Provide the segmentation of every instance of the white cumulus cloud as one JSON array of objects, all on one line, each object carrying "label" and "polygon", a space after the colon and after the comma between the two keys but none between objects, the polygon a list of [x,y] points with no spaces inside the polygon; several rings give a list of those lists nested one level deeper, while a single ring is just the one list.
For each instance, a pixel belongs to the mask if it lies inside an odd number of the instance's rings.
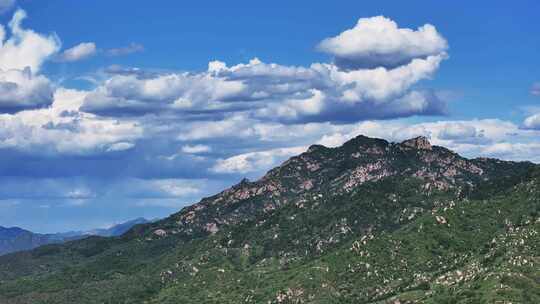
[{"label": "white cumulus cloud", "polygon": [[84,42],[66,50],[59,55],[58,60],[64,62],[73,62],[82,60],[90,57],[96,54],[97,50],[95,43],[91,42]]},{"label": "white cumulus cloud", "polygon": [[412,86],[422,80],[431,78],[438,69],[441,61],[445,59],[446,55],[439,55],[421,59],[415,59],[406,65],[390,70],[384,68],[344,71],[333,65],[316,63],[307,68],[265,63],[255,59],[246,64],[240,64],[229,67],[223,62],[210,62],[208,71],[197,73],[171,73],[152,76],[141,74],[114,75],[87,96],[82,110],[105,115],[140,115],[163,112],[175,113],[184,118],[195,117],[199,119],[215,119],[224,113],[243,113],[262,120],[293,122],[322,121],[350,121],[374,118],[387,118],[420,115],[444,114],[446,110],[445,103],[439,96],[428,90],[411,90]]},{"label": "white cumulus cloud", "polygon": [[211,151],[211,147],[210,146],[198,144],[199,145],[186,145],[182,146],[182,152],[189,154],[193,154],[206,153]]},{"label": "white cumulus cloud", "polygon": [[279,162],[287,158],[305,151],[308,148],[303,146],[299,147],[280,148],[262,151],[244,153],[227,158],[218,160],[214,167],[210,170],[217,173],[244,173],[258,171],[263,171],[271,168]]},{"label": "white cumulus cloud", "polygon": [[524,127],[528,129],[540,129],[540,113],[536,113],[536,114],[531,115],[526,118],[523,123]]},{"label": "white cumulus cloud", "polygon": [[33,74],[38,73],[44,61],[60,50],[61,43],[55,34],[48,35],[40,34],[28,29],[22,28],[22,22],[27,16],[26,12],[19,9],[15,13],[8,26],[11,35],[8,38],[4,26],[0,26],[0,69],[5,71],[14,69],[23,70],[28,66]]},{"label": "white cumulus cloud", "polygon": [[30,108],[45,106],[51,104],[54,89],[52,84],[45,76],[32,74],[29,68],[23,70],[13,69],[5,71],[0,70],[0,112],[15,112],[19,110]]},{"label": "white cumulus cloud", "polygon": [[114,119],[99,117],[95,115],[78,111],[78,107],[87,93],[82,91],[59,89],[55,92],[53,105],[47,108],[22,111],[14,114],[0,114],[0,148],[9,148],[33,153],[44,154],[92,154],[125,150],[133,147],[133,142],[142,136],[143,130],[135,121],[119,121]]},{"label": "white cumulus cloud", "polygon": [[22,27],[22,22],[26,17],[25,11],[17,9],[8,25],[8,32],[3,25],[0,25],[0,112],[15,112],[24,109],[43,106],[51,103],[54,89],[49,80],[44,76],[39,74],[41,67],[45,61],[59,50],[60,46],[59,39],[54,35],[44,35]]},{"label": "white cumulus cloud", "polygon": [[325,39],[319,44],[318,49],[335,56],[336,65],[346,69],[371,68],[381,67],[392,68],[406,64],[415,58],[424,58],[444,53],[448,47],[446,40],[438,32],[433,25],[426,24],[415,30],[400,27],[391,19],[381,16],[359,19],[354,28],[345,31],[334,37]]}]

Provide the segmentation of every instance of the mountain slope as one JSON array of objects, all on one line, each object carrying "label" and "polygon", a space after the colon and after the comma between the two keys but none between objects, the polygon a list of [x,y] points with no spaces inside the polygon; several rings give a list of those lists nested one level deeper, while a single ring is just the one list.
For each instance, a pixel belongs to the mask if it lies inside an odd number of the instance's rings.
[{"label": "mountain slope", "polygon": [[89,231],[80,231],[63,233],[45,234],[34,233],[17,227],[7,228],[0,226],[0,255],[21,251],[29,250],[43,245],[61,243],[72,240],[80,239],[90,236],[118,236],[126,232],[135,225],[148,223],[149,221],[143,218],[139,218],[104,229],[97,229]]},{"label": "mountain slope", "polygon": [[29,250],[46,244],[57,243],[62,242],[62,238],[56,237],[52,235],[36,234],[26,230],[16,227],[6,228],[0,226],[0,255],[18,251]]},{"label": "mountain slope", "polygon": [[426,138],[416,138],[398,144],[360,136],[337,148],[311,146],[307,152],[292,158],[257,181],[244,181],[158,222],[137,226],[121,237],[113,238],[92,237],[62,245],[45,246],[32,251],[0,257],[0,303],[261,303],[403,303],[412,302],[435,303],[492,303],[497,301],[517,303],[537,303],[540,298],[539,248],[540,170],[535,164],[498,161],[494,159],[466,159],[442,147],[431,146]]},{"label": "mountain slope", "polygon": [[126,222],[114,225],[108,228],[95,229],[90,231],[78,232],[78,234],[86,236],[101,236],[106,237],[115,236],[119,236],[129,231],[132,227],[136,225],[150,223],[151,221],[141,217]]}]

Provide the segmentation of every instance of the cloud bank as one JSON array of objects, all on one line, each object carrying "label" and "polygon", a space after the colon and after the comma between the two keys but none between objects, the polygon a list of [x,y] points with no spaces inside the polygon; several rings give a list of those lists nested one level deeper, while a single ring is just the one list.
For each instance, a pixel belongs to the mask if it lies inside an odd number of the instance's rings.
[{"label": "cloud bank", "polygon": [[422,80],[431,78],[447,55],[443,54],[420,59],[415,59],[406,65],[389,70],[384,68],[343,71],[331,64],[315,63],[308,68],[265,63],[255,58],[248,63],[228,67],[224,62],[216,61],[210,62],[208,71],[197,73],[172,73],[160,75],[130,74],[115,75],[87,96],[82,107],[83,111],[112,116],[139,116],[154,113],[173,113],[185,119],[216,119],[226,113],[242,113],[261,120],[271,120],[291,123],[315,121],[351,121],[364,119],[405,117],[415,115],[440,115],[446,113],[446,103],[434,91],[414,89],[411,87]]}]

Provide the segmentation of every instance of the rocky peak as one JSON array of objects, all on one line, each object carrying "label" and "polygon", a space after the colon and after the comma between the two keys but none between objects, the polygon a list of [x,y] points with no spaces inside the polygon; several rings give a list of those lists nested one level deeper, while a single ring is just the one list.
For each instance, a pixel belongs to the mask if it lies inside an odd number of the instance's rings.
[{"label": "rocky peak", "polygon": [[342,147],[345,148],[356,148],[361,147],[368,148],[373,147],[371,148],[378,147],[385,147],[389,144],[386,140],[377,138],[372,138],[362,135],[360,135],[355,137],[344,143]]},{"label": "rocky peak", "polygon": [[427,137],[421,136],[413,138],[403,141],[400,145],[402,146],[415,149],[424,150],[432,150],[432,147]]},{"label": "rocky peak", "polygon": [[313,145],[312,145],[308,148],[307,153],[314,153],[318,151],[321,151],[328,148],[322,145],[316,144]]},{"label": "rocky peak", "polygon": [[247,178],[243,178],[238,185],[247,185],[251,183],[249,179]]}]

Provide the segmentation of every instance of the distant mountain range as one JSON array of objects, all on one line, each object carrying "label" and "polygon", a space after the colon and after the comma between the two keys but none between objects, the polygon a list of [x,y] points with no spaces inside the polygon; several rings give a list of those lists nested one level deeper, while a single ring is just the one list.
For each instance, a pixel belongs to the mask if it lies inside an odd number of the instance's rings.
[{"label": "distant mountain range", "polygon": [[8,228],[0,226],[0,255],[21,251],[29,250],[43,245],[61,243],[72,240],[82,239],[88,236],[98,236],[109,237],[122,235],[135,225],[149,223],[150,221],[144,218],[138,218],[104,229],[96,229],[88,231],[72,231],[63,233],[45,234],[36,233],[17,227]]}]

